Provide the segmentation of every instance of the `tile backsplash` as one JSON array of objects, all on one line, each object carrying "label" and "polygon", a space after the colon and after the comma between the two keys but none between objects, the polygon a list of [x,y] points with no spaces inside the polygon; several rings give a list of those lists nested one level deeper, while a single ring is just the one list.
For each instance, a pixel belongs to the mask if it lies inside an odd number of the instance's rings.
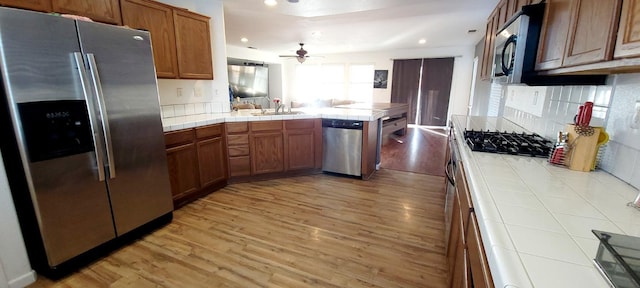
[{"label": "tile backsplash", "polygon": [[181,104],[177,104],[161,105],[161,112],[162,118],[168,118],[184,116],[203,114],[215,113],[219,113],[226,112],[223,106],[223,103],[199,102],[195,102],[193,103]]},{"label": "tile backsplash", "polygon": [[[580,105],[587,101],[594,101],[591,126],[603,126],[610,136],[610,140],[602,151],[600,167],[606,171],[637,188],[640,188],[640,142],[640,88],[640,74],[620,74],[610,76],[606,85],[596,86],[556,86],[542,87],[515,86],[503,87],[505,97],[517,96],[522,97],[516,105],[505,105],[503,116],[527,129],[550,139],[555,139],[559,131],[564,131],[567,124],[572,123]],[[535,103],[533,90],[544,91],[542,114],[532,113],[534,107],[526,107],[525,103]]]}]

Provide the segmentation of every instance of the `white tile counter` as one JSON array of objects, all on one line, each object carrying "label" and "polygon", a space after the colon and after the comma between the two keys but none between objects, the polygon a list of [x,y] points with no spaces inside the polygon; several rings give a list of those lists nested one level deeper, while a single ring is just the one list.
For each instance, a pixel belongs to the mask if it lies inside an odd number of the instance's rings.
[{"label": "white tile counter", "polygon": [[[369,121],[373,121],[383,117],[385,111],[379,110],[353,109],[341,108],[299,108],[291,110],[300,112],[303,114],[267,115],[262,115],[256,116],[253,114],[261,114],[261,109],[244,109],[227,113],[212,113],[164,118],[162,120],[163,128],[165,132],[219,123],[230,122],[258,121],[277,120],[308,119],[314,119],[318,118],[352,120]],[[273,108],[267,111],[273,112]]]},{"label": "white tile counter", "polygon": [[523,156],[515,156],[471,151],[463,140],[464,129],[516,132],[524,132],[523,128],[501,118],[453,116],[458,143],[488,260],[496,287],[582,287],[610,287],[592,263],[599,242],[591,232],[592,229],[640,237],[640,211],[625,205],[637,196],[638,190],[603,171],[579,172],[548,164],[546,159]]}]

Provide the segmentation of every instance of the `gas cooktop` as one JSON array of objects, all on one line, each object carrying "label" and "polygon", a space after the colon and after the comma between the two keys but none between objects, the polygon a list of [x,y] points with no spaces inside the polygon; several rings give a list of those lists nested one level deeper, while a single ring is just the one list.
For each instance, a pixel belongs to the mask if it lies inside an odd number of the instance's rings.
[{"label": "gas cooktop", "polygon": [[489,131],[483,131],[465,130],[464,135],[466,142],[473,151],[518,155],[537,157],[548,157],[553,147],[553,143],[539,135],[534,133],[524,133]]}]

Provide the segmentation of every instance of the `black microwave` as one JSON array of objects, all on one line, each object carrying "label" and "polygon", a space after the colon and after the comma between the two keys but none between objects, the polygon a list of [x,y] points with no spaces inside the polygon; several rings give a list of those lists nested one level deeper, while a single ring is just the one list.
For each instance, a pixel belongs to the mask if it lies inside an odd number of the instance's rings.
[{"label": "black microwave", "polygon": [[494,39],[494,52],[492,72],[492,81],[501,84],[522,84],[543,86],[558,85],[603,85],[606,81],[606,75],[540,75],[535,69],[536,58],[542,27],[545,6],[545,2],[537,4],[523,6],[520,12],[513,16],[496,34]]}]

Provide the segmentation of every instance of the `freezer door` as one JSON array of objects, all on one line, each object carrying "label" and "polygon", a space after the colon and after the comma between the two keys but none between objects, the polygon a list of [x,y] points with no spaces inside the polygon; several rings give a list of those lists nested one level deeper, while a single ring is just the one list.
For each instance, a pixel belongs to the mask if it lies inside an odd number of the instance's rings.
[{"label": "freezer door", "polygon": [[[0,103],[5,103],[10,115],[10,123],[0,123],[16,135],[15,141],[4,138],[3,154],[18,148],[20,158],[6,165],[8,169],[24,169],[25,179],[9,179],[14,183],[26,183],[11,187],[29,187],[23,191],[12,191],[27,243],[42,242],[47,258],[41,261],[52,267],[115,237],[105,182],[100,182],[85,97],[77,64],[73,53],[80,51],[74,21],[45,14],[14,9],[0,8],[0,45],[3,83],[0,97],[5,97]],[[37,248],[29,245],[30,255]]]},{"label": "freezer door", "polygon": [[108,176],[107,180],[117,235],[121,235],[173,210],[168,173],[156,78],[149,34],[147,32],[98,23],[78,22],[78,31],[81,47],[87,61],[101,111],[105,140]]}]

